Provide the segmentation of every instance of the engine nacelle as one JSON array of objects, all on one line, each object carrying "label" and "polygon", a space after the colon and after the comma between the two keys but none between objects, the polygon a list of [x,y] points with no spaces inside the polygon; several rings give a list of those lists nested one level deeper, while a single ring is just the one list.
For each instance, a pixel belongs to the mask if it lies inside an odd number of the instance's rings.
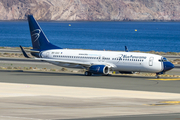
[{"label": "engine nacelle", "polygon": [[96,74],[102,74],[106,75],[109,74],[109,70],[108,66],[104,65],[94,65],[89,68],[89,72]]}]

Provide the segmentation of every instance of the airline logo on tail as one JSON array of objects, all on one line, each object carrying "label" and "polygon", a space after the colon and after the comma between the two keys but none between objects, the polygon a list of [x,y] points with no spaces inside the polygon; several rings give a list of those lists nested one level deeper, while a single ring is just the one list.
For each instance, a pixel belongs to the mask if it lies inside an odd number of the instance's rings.
[{"label": "airline logo on tail", "polygon": [[32,31],[32,37],[34,40],[34,42],[36,42],[40,36],[41,30],[39,29],[34,29],[36,30]]}]

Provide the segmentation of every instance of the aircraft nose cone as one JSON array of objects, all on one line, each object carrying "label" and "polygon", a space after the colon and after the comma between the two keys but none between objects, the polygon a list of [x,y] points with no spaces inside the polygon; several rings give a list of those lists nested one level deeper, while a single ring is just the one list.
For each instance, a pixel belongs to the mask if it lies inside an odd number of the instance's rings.
[{"label": "aircraft nose cone", "polygon": [[164,71],[166,71],[170,70],[174,68],[174,65],[170,62],[163,62],[164,67]]}]

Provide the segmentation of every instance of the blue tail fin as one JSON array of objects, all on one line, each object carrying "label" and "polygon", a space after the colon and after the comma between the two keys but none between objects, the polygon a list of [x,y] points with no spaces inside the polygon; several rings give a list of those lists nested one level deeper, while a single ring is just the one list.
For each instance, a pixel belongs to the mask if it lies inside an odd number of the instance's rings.
[{"label": "blue tail fin", "polygon": [[44,50],[55,49],[63,49],[61,48],[56,46],[50,43],[46,36],[45,35],[41,28],[37,22],[34,18],[33,15],[28,15],[28,19],[30,31],[32,43],[33,49],[36,50],[40,51]]}]

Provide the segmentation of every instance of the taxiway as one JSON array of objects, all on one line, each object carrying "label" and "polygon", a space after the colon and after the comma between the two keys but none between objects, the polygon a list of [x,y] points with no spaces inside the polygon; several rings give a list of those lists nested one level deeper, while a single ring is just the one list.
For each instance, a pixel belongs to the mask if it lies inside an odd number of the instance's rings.
[{"label": "taxiway", "polygon": [[[53,120],[68,119],[107,120],[115,120],[122,119],[126,120],[137,119],[137,120],[144,119],[150,120],[151,119],[167,120],[176,119],[180,119],[180,78],[167,78],[155,79],[154,77],[123,75],[99,76],[101,75],[85,76],[81,73],[65,72],[47,72],[15,70],[0,70],[0,119],[7,120],[11,119],[16,120],[29,120],[27,119],[36,120],[42,119],[44,120],[49,119]],[[40,67],[53,68],[58,67],[44,62],[22,59],[0,58],[0,66],[11,66]],[[171,74],[180,74],[178,67],[169,72]]]}]

